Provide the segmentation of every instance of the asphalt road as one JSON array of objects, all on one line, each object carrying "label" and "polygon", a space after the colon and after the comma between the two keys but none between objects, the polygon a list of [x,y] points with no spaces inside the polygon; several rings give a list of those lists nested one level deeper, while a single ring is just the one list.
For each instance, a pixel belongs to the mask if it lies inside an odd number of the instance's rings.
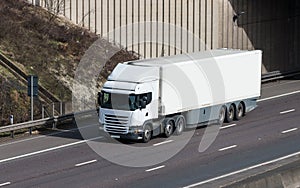
[{"label": "asphalt road", "polygon": [[[267,162],[275,159],[299,152],[300,148],[300,80],[287,80],[263,85],[262,92],[262,98],[257,109],[249,113],[240,121],[223,125],[222,129],[217,129],[218,135],[208,149],[202,152],[198,151],[200,142],[205,134],[213,134],[217,131],[199,127],[195,132],[187,131],[181,136],[173,136],[167,140],[160,137],[153,139],[147,144],[126,142],[127,146],[139,148],[144,151],[150,152],[146,157],[141,154],[125,150],[121,150],[110,155],[111,161],[119,159],[127,164],[146,161],[156,161],[160,163],[150,166],[138,167],[127,167],[110,162],[97,154],[82,138],[78,130],[67,130],[49,135],[35,136],[0,144],[0,187],[103,187],[183,187],[188,186],[215,187],[238,177],[245,176],[248,169],[254,166],[261,167]],[[89,136],[93,143],[105,143],[106,139],[98,129],[95,118],[86,117],[78,120],[81,130]],[[169,160],[167,154],[183,143],[190,133],[193,135],[184,148]],[[151,149],[144,148],[148,145]],[[164,158],[168,160],[159,161]]]}]

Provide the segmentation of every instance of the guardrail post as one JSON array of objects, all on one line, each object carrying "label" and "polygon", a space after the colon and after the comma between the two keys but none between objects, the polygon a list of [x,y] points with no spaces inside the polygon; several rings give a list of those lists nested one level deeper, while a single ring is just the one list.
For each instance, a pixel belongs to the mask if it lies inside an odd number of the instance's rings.
[{"label": "guardrail post", "polygon": [[32,135],[32,127],[30,127],[29,130],[29,134]]},{"label": "guardrail post", "polygon": [[60,101],[60,115],[63,115],[62,110],[62,101]]},{"label": "guardrail post", "polygon": [[11,131],[11,138],[14,138],[14,131]]},{"label": "guardrail post", "polygon": [[56,118],[54,118],[53,123],[52,129],[56,129],[56,127],[58,119]]},{"label": "guardrail post", "polygon": [[13,125],[14,123],[14,116],[12,115],[11,114],[9,118],[10,120],[10,125]]},{"label": "guardrail post", "polygon": [[55,104],[53,102],[52,107],[52,116],[54,117]]},{"label": "guardrail post", "polygon": [[[33,105],[33,91],[32,87],[33,89],[33,85],[31,88],[31,99],[30,97],[31,105],[31,121],[33,121],[33,110],[34,112]],[[33,83],[30,84],[34,85],[33,84]],[[33,79],[32,78],[32,80],[33,80]]]},{"label": "guardrail post", "polygon": [[44,119],[44,112],[45,108],[44,110],[44,105],[42,105],[42,119]]}]

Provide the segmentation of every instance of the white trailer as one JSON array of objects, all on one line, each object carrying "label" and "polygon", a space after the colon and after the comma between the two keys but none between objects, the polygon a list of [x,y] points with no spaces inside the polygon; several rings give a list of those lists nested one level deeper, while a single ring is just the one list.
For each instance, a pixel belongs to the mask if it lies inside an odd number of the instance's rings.
[{"label": "white trailer", "polygon": [[147,143],[152,137],[163,133],[167,137],[174,133],[181,134],[184,128],[206,125],[210,123],[217,123],[230,122],[234,120],[238,120],[248,112],[252,110],[256,107],[256,100],[260,97],[261,85],[261,70],[262,52],[258,50],[250,51],[221,49],[174,56],[128,62],[122,64],[118,64],[104,85],[99,95],[100,110],[99,119],[105,130],[114,137],[121,138],[140,139]]}]

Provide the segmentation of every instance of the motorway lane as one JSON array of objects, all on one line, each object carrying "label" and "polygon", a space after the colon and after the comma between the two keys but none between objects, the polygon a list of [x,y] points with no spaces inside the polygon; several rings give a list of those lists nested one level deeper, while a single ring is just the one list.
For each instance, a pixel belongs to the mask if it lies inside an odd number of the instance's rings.
[{"label": "motorway lane", "polygon": [[[264,144],[265,142],[252,145],[252,152],[249,148],[241,147],[242,151],[238,150],[239,154],[236,156],[232,157],[231,153],[225,152],[221,155],[217,155],[209,153],[204,155],[192,151],[197,149],[197,147],[199,140],[192,140],[191,146],[196,146],[189,152],[189,147],[167,163],[165,169],[162,169],[156,172],[151,172],[150,176],[142,169],[130,169],[124,168],[114,165],[100,163],[95,164],[80,169],[80,174],[75,168],[66,169],[56,173],[52,174],[51,173],[36,180],[33,178],[27,178],[29,181],[23,181],[22,184],[29,183],[29,187],[36,185],[49,187],[58,186],[64,184],[74,187],[80,187],[88,185],[102,185],[103,187],[112,186],[118,186],[123,187],[125,183],[129,187],[136,186],[138,185],[144,187],[138,183],[142,180],[144,185],[158,186],[163,184],[167,187],[182,186],[187,181],[197,179],[197,174],[204,178],[209,178],[210,174],[214,176],[230,170],[242,168],[244,163],[246,162],[245,166],[251,165],[253,163],[262,162],[270,158],[277,157],[277,153],[278,147],[289,150],[287,151],[279,151],[285,154],[287,154],[295,150],[299,150],[299,147],[285,147],[290,145],[295,146],[300,145],[292,143],[296,140],[294,137],[287,136],[283,136],[283,138],[291,138],[290,140],[284,141],[285,145],[280,146],[281,140],[278,145],[277,143],[272,141],[271,148]],[[85,151],[87,148],[74,148],[75,152],[79,150]],[[229,164],[235,164],[236,161],[238,165],[234,167],[225,165]],[[172,184],[166,184],[170,179],[174,179],[178,181],[170,181]],[[256,155],[260,155],[264,158],[257,160]],[[224,135],[220,135],[217,139],[225,137]],[[233,134],[235,133],[228,129],[228,132]],[[73,151],[65,151],[68,153],[73,153]],[[176,169],[183,169],[177,172]],[[295,138],[299,138],[298,133]],[[16,181],[15,186],[19,186]],[[280,134],[280,131],[274,132]],[[225,141],[221,140],[219,141],[222,143]],[[190,156],[187,158],[186,154]],[[112,176],[108,174],[114,174]]]},{"label": "motorway lane", "polygon": [[[299,138],[300,134],[296,134],[280,139],[280,141],[274,141],[270,144],[262,143],[251,147],[241,148],[238,147],[218,155],[216,158],[214,155],[205,159],[200,156],[189,157],[189,159],[183,162],[186,159],[178,158],[179,162],[174,164],[171,162],[165,164],[165,168],[151,174],[149,178],[142,178],[142,184],[147,186],[140,186],[141,182],[138,178],[134,178],[129,182],[125,184],[128,187],[159,187],[164,184],[164,187],[184,187],[199,182],[229,173],[261,163],[277,158],[281,157],[300,150],[299,144],[300,140]],[[210,184],[205,184],[201,187],[216,187],[221,185],[213,186]]]},{"label": "motorway lane", "polygon": [[[24,154],[47,149],[59,146],[73,143],[82,140],[82,137],[80,133],[77,128],[67,130],[59,129],[55,132],[45,135],[34,135],[30,137],[21,139],[11,140],[10,142],[2,143],[0,145],[0,149],[1,153],[0,156],[0,161],[11,157],[18,156]],[[98,118],[93,116],[92,115],[93,119],[89,118],[85,118],[81,120],[81,118],[77,118],[78,123],[83,127],[84,125],[85,132],[96,133],[91,135],[98,136],[100,135],[96,134],[99,132],[98,127]],[[85,123],[80,123],[85,120]]]},{"label": "motorway lane", "polygon": [[[1,153],[0,160],[6,158],[36,151],[53,147],[74,142],[75,141],[82,139],[82,138],[78,131],[72,130],[68,132],[60,132],[49,135],[37,136],[33,136],[29,138],[18,140],[14,140],[4,144],[0,144]],[[262,98],[266,98],[272,96],[279,95],[285,93],[289,93],[295,91],[300,91],[300,80],[285,80],[272,83],[264,84],[262,87]],[[92,116],[92,118],[87,118],[83,119],[84,123],[81,123],[80,118],[77,118],[78,124],[81,124],[81,127],[90,126],[88,129],[96,132],[97,125],[93,125],[97,123],[97,117]],[[264,106],[260,106],[260,108],[264,108]],[[159,143],[162,139],[158,139]],[[274,102],[271,100],[269,101],[272,103]],[[276,99],[279,100],[281,99]]]},{"label": "motorway lane", "polygon": [[[172,182],[169,184],[165,184],[165,187],[180,187],[219,176],[228,173],[267,161],[293,153],[300,151],[300,131],[291,132],[288,134],[282,134],[281,132],[290,128],[291,127],[296,127],[300,128],[299,121],[299,113],[291,115],[284,118],[290,120],[283,124],[280,118],[265,121],[273,124],[266,124],[265,122],[261,122],[257,127],[250,124],[245,124],[241,122],[241,125],[231,129],[223,133],[221,132],[213,145],[204,153],[197,154],[187,149],[182,152],[172,160],[165,164],[166,168],[159,171],[159,176],[152,177],[151,180],[143,181],[145,185],[149,184],[154,187],[158,186],[164,182]],[[218,153],[218,148],[223,148],[227,146],[235,145],[236,143],[237,147]],[[138,179],[126,185],[130,187],[138,186]],[[183,153],[189,153],[188,157]],[[246,131],[245,128],[252,128]]]},{"label": "motorway lane", "polygon": [[[167,187],[182,186],[197,182],[236,169],[262,161],[266,160],[298,150],[299,139],[298,130],[285,135],[281,134],[282,131],[298,126],[300,106],[299,94],[290,96],[261,102],[258,109],[250,113],[234,127],[222,130],[214,143],[206,152],[202,153],[197,152],[201,136],[205,129],[198,129],[186,148],[172,159],[163,164],[166,167],[150,172],[145,172],[146,168],[127,168],[112,164],[100,158],[86,145],[82,144],[21,159],[0,164],[1,169],[0,184],[7,181],[11,181],[11,186],[16,186],[29,187],[33,186],[48,187],[67,185],[71,187],[86,187],[90,185],[92,187],[109,187],[138,185],[144,187],[151,187],[155,185],[164,185]],[[272,85],[262,91],[267,94],[268,90],[284,92],[281,87],[287,87],[288,83],[282,85]],[[95,163],[77,168],[73,165],[87,161],[97,159]],[[238,147],[220,153],[218,149],[235,144]],[[290,109],[295,107],[296,111],[283,115],[279,115],[280,111]],[[164,140],[160,138],[152,141],[151,143]],[[295,92],[296,87],[292,81],[291,85]],[[10,144],[9,147],[13,149],[16,144]],[[17,149],[26,142],[21,142]],[[1,155],[2,158],[2,149],[0,145]],[[276,147],[281,144],[283,147]],[[38,142],[38,138],[33,142]]]}]

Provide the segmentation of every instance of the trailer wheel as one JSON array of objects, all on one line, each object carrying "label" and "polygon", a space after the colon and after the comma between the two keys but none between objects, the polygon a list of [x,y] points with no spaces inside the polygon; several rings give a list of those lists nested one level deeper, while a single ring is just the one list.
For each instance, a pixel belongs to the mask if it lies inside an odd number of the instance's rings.
[{"label": "trailer wheel", "polygon": [[177,135],[181,135],[186,125],[186,123],[185,119],[183,115],[179,115],[181,116],[178,116],[175,123],[175,128],[176,126],[174,134]]},{"label": "trailer wheel", "polygon": [[225,119],[226,111],[226,107],[224,106],[222,106],[220,110],[219,115],[218,123],[222,125]]},{"label": "trailer wheel", "polygon": [[166,138],[167,136],[167,138],[171,136],[173,133],[175,125],[173,120],[172,119],[168,119],[166,122],[164,130],[164,134]]},{"label": "trailer wheel", "polygon": [[226,112],[225,122],[229,123],[232,122],[235,116],[235,106],[234,108],[233,104],[231,104]]},{"label": "trailer wheel", "polygon": [[149,142],[152,136],[152,132],[151,127],[149,124],[147,124],[144,126],[143,137],[142,141],[145,143]]},{"label": "trailer wheel", "polygon": [[235,115],[234,119],[236,120],[240,120],[244,115],[244,107],[243,103],[239,103],[239,104],[235,113]]}]

